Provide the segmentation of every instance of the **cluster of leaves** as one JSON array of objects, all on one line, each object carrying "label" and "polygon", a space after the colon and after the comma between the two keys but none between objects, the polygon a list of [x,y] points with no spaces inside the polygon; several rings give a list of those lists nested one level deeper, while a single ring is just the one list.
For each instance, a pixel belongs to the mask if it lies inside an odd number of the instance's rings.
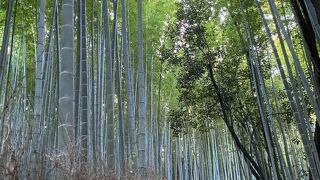
[{"label": "cluster of leaves", "polygon": [[[230,118],[236,120],[231,123],[239,123],[245,130],[247,121],[253,126],[260,126],[258,121],[259,115],[252,86],[251,76],[246,55],[246,44],[243,35],[241,21],[245,15],[257,13],[255,9],[250,7],[255,5],[246,1],[242,3],[246,7],[246,13],[239,11],[239,3],[231,4],[225,1],[210,2],[203,0],[196,1],[190,0],[183,0],[177,3],[176,21],[168,26],[165,42],[161,48],[161,58],[168,63],[168,68],[177,71],[177,87],[180,93],[178,109],[171,109],[169,115],[172,128],[175,136],[182,132],[187,133],[190,128],[194,128],[204,133],[214,126],[219,126],[222,122],[221,110],[209,78],[207,67],[209,63],[214,65],[214,75],[217,80],[225,102],[228,106],[228,111]],[[257,48],[263,58],[266,45],[266,39],[261,30],[261,24],[256,17],[250,19],[251,24],[253,31],[257,32]],[[268,77],[271,66],[266,59],[262,58],[261,65],[264,72]]]},{"label": "cluster of leaves", "polygon": [[[211,89],[210,84],[207,78],[206,65],[208,61],[213,61],[215,56],[209,49],[209,42],[206,40],[208,31],[206,26],[212,14],[210,3],[202,0],[198,1],[182,1],[177,3],[176,22],[169,25],[168,29],[165,33],[165,42],[161,48],[161,58],[168,63],[168,67],[174,67],[177,69],[177,88],[179,89],[180,95],[178,98],[180,103],[178,108],[170,110],[169,116],[171,121],[171,127],[175,135],[177,135],[181,132],[188,132],[189,127],[205,130],[208,130],[208,128],[211,116],[208,114],[215,112],[211,110],[215,103],[213,93]],[[206,90],[202,89],[206,86]]]}]

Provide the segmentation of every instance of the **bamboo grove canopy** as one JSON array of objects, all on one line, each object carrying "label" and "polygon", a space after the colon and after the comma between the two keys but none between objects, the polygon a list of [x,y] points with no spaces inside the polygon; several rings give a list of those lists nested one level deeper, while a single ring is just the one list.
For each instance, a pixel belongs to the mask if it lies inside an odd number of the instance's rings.
[{"label": "bamboo grove canopy", "polygon": [[320,50],[320,1],[316,0],[0,0],[0,179],[50,180],[57,179],[132,179],[205,180],[209,179],[242,180],[320,179]]}]

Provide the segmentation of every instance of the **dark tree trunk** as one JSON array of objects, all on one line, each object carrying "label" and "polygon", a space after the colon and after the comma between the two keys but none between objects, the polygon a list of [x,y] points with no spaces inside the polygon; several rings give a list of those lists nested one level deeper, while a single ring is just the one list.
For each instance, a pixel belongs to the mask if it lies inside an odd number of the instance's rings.
[{"label": "dark tree trunk", "polygon": [[317,15],[318,23],[320,20],[320,1],[318,0],[311,0],[312,3],[315,9]]},{"label": "dark tree trunk", "polygon": [[247,162],[248,161],[249,162],[249,166],[251,170],[251,171],[256,178],[260,180],[264,180],[265,178],[263,174],[263,172],[261,168],[250,155],[246,148],[245,147],[241,142],[239,138],[234,130],[233,125],[232,127],[231,121],[228,117],[227,112],[227,106],[224,101],[220,89],[217,84],[214,78],[211,64],[208,64],[208,66],[209,76],[212,84],[217,96],[221,109],[223,115],[223,119],[236,145],[243,154]]},{"label": "dark tree trunk", "polygon": [[309,51],[312,59],[311,59],[314,66],[315,71],[318,71],[320,68],[320,61],[319,54],[317,50],[316,40],[315,38],[315,34],[312,27],[305,5],[303,2],[303,0],[298,0],[300,2],[297,2],[297,0],[292,0],[291,1],[294,11],[294,15],[295,13],[296,18],[301,29],[302,34],[305,40],[307,51]]},{"label": "dark tree trunk", "polygon": [[[317,44],[315,36],[315,32],[313,30],[307,10],[303,0],[291,0],[291,3],[293,7],[295,15],[301,30],[303,37],[305,40],[306,50],[309,51],[314,69],[315,85],[316,94],[319,99],[320,85],[320,61],[319,54],[317,48]],[[316,123],[314,137],[315,144],[316,146],[317,152],[320,156],[320,127],[318,123]],[[311,0],[313,3],[316,9],[318,19],[320,20],[320,4],[319,0]],[[318,118],[317,121],[319,121]]]}]

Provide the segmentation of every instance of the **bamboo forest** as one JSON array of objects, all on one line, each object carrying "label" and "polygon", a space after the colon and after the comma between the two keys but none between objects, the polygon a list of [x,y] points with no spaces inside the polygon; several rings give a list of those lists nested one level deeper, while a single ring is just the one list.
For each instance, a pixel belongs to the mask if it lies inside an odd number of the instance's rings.
[{"label": "bamboo forest", "polygon": [[301,180],[320,180],[320,0],[0,0],[0,180]]}]

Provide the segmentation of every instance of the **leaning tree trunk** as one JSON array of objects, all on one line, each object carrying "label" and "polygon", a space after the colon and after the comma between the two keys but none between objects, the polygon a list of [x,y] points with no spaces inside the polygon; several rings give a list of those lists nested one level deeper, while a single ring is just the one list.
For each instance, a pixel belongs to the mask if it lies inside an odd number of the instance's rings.
[{"label": "leaning tree trunk", "polygon": [[2,92],[3,80],[4,78],[5,66],[7,58],[7,54],[9,38],[10,28],[11,24],[11,20],[13,12],[13,8],[15,0],[10,0],[8,3],[6,17],[5,25],[4,30],[2,41],[2,44],[0,52],[0,95]]},{"label": "leaning tree trunk", "polygon": [[[308,13],[304,3],[300,1],[300,7],[299,5],[297,1],[298,0],[291,0],[291,2],[294,12],[296,19],[297,20],[300,27],[305,44],[305,50],[310,54],[312,65],[313,63],[314,75],[315,79],[314,81],[315,91],[317,96],[315,97],[319,98],[320,90],[320,59],[317,47],[317,45],[315,37],[315,32],[313,31],[310,19],[307,13]],[[318,123],[316,123],[315,128],[314,139],[316,147],[318,154],[320,154],[320,127]]]},{"label": "leaning tree trunk", "polygon": [[216,92],[218,98],[219,104],[220,102],[221,110],[223,115],[223,119],[228,129],[229,130],[236,145],[241,151],[249,163],[249,167],[250,165],[252,169],[252,172],[257,179],[261,179],[264,180],[265,178],[264,176],[261,168],[250,155],[249,153],[243,145],[240,140],[233,128],[228,117],[227,112],[226,105],[223,99],[223,97],[217,84],[214,78],[213,73],[212,66],[213,65],[209,64],[208,65],[209,76],[214,89]]},{"label": "leaning tree trunk", "polygon": [[[308,147],[310,143],[309,143],[307,135],[305,134],[305,130],[302,125],[302,116],[299,108],[297,103],[293,97],[295,94],[292,94],[291,89],[288,82],[283,69],[282,66],[279,55],[274,42],[271,35],[271,32],[267,24],[264,13],[262,12],[261,7],[258,1],[256,1],[256,3],[259,9],[259,12],[263,21],[263,23],[267,33],[275,58],[280,71],[281,78],[284,85],[287,96],[295,119],[297,123],[299,132],[301,135],[305,150],[307,154],[308,160],[310,164],[310,167],[314,168],[315,166],[315,162],[311,152],[310,151],[309,147]],[[316,178],[317,174],[318,173],[313,169],[313,173]],[[277,30],[278,34],[279,33],[277,21],[275,21]],[[293,85],[292,87],[294,91],[292,92],[295,92],[295,88]],[[284,53],[286,55],[286,50]],[[279,34],[280,38],[281,34]],[[286,58],[286,56],[285,55],[285,60]]]},{"label": "leaning tree trunk", "polygon": [[261,92],[262,88],[258,86],[260,85],[261,87],[262,82],[260,82],[261,78],[259,80],[258,77],[261,77],[256,74],[260,72],[258,71],[257,73],[258,68],[256,68],[258,62],[257,62],[256,58],[258,57],[255,53],[253,49],[254,49],[253,40],[251,33],[247,31],[249,31],[249,27],[247,21],[246,23],[246,27],[249,44],[249,55],[250,67],[253,78],[253,83],[255,87],[257,95],[257,99],[259,112],[261,121],[263,126],[263,133],[264,131],[267,146],[267,150],[268,154],[271,164],[272,171],[271,176],[272,174],[273,179],[277,180],[278,179],[277,172],[277,166],[275,158],[275,153],[273,152],[272,143],[273,145],[272,137],[269,132],[269,124],[266,119],[266,116],[264,111],[262,99],[261,94],[262,96],[263,92]]},{"label": "leaning tree trunk", "polygon": [[[310,19],[313,29],[318,40],[320,40],[320,23],[319,25],[320,18],[319,20],[320,14],[320,10],[318,8],[320,7],[319,3],[320,5],[319,1],[311,0],[303,0],[306,8],[306,10]],[[303,4],[302,0],[299,0],[301,4]],[[307,14],[306,15],[307,17]]]},{"label": "leaning tree trunk", "polygon": [[[2,44],[0,54],[0,94],[2,94],[2,89],[4,84],[8,84],[8,80],[7,78],[7,83],[4,82],[4,77],[6,72],[7,60],[8,50],[9,44],[9,40],[11,21],[11,17],[12,17],[14,1],[10,1],[8,4],[7,9],[6,20],[5,27],[3,35]],[[4,103],[2,107],[1,124],[1,129],[0,133],[1,141],[2,142],[5,135],[4,136],[5,121],[5,117],[6,113],[3,112],[7,111],[7,104],[6,102],[7,100],[6,91],[3,101],[1,97],[0,102]],[[14,32],[13,33],[12,31],[11,40],[11,53],[9,54],[12,54],[13,39]],[[3,153],[4,149],[4,145],[5,144],[1,143],[0,147],[1,147],[0,153]],[[13,23],[13,31],[15,30],[14,29],[15,23]],[[5,87],[5,92],[6,90],[7,92],[7,87]],[[9,62],[11,58],[9,56]],[[15,5],[15,11],[16,9],[16,5]]]}]

